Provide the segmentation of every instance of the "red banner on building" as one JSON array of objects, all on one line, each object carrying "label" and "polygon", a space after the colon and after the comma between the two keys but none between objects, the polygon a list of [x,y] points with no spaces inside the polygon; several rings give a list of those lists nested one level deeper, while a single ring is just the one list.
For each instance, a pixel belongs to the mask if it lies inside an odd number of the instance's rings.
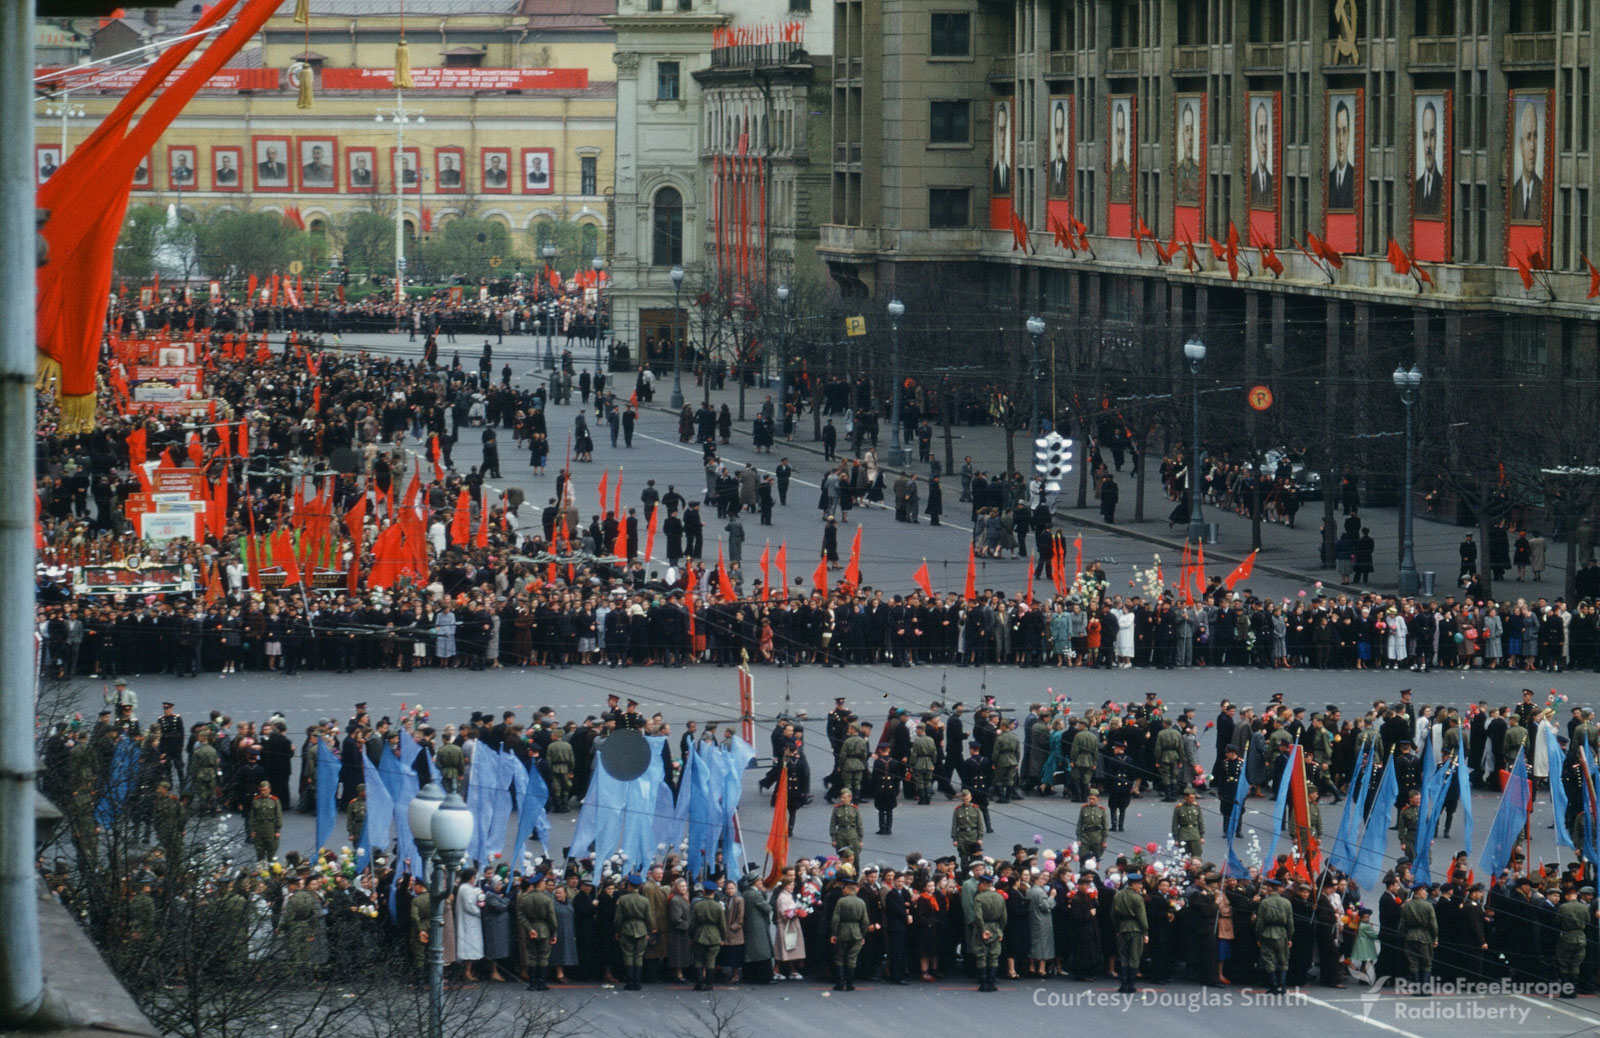
[{"label": "red banner on building", "polygon": [[[413,68],[410,73],[416,90],[472,91],[585,89],[588,85],[588,71],[581,68]],[[322,90],[393,90],[393,70],[385,68],[324,68],[320,75]]]},{"label": "red banner on building", "polygon": [[[61,84],[73,89],[108,92],[125,92],[133,88],[147,71],[145,65],[124,70],[108,71],[74,72],[69,76],[66,69],[58,67],[44,67],[36,69],[35,77],[41,86],[53,85],[51,76],[60,76]],[[228,91],[277,89],[280,83],[281,70],[273,68],[223,68],[213,75],[202,89]],[[187,70],[181,68],[174,71],[162,85],[163,90]]]}]

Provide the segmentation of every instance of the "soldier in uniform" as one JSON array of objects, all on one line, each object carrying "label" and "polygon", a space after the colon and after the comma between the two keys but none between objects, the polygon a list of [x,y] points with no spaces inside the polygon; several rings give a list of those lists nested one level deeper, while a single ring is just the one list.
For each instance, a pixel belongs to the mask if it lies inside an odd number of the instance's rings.
[{"label": "soldier in uniform", "polygon": [[1081,861],[1091,858],[1099,858],[1104,851],[1108,829],[1106,811],[1100,806],[1098,789],[1090,788],[1087,801],[1080,811],[1076,828],[1076,838],[1079,844],[1079,856]]},{"label": "soldier in uniform", "polygon": [[[1158,766],[1164,801],[1171,802],[1178,799],[1182,776],[1182,768],[1185,748],[1182,733],[1168,721],[1157,721],[1160,726],[1154,740],[1154,755]],[[1120,816],[1118,822],[1120,832]]]},{"label": "soldier in uniform", "polygon": [[[439,772],[441,785],[446,793],[459,792],[459,782],[466,766],[464,750],[458,743],[446,740],[436,750],[434,762]],[[477,744],[477,750],[481,751],[487,749],[480,739]]]},{"label": "soldier in uniform", "polygon": [[916,730],[916,737],[912,744],[910,755],[911,772],[918,804],[926,806],[931,803],[939,747],[928,733],[925,725],[919,725]]},{"label": "soldier in uniform", "polygon": [[994,878],[986,873],[977,878],[977,892],[973,898],[973,932],[980,992],[997,992],[995,982],[1007,919],[1006,901],[994,890]]},{"label": "soldier in uniform", "polygon": [[845,789],[840,792],[839,803],[833,808],[830,816],[829,829],[830,843],[837,849],[843,850],[847,848],[852,851],[855,859],[859,861],[863,841],[861,820],[859,810],[853,802],[854,798],[850,789]]},{"label": "soldier in uniform", "polygon": [[1100,762],[1100,742],[1096,733],[1079,717],[1073,722],[1076,729],[1070,744],[1072,784],[1073,798],[1080,803],[1086,802],[1093,782],[1093,775]]},{"label": "soldier in uniform", "polygon": [[951,839],[958,852],[961,865],[964,869],[970,861],[982,853],[983,821],[980,809],[972,803],[972,792],[963,788],[959,795],[959,803],[953,813],[951,827]]},{"label": "soldier in uniform", "polygon": [[248,824],[250,836],[258,861],[267,862],[275,856],[278,848],[282,825],[282,805],[272,793],[270,781],[260,781],[259,790],[250,807]]},{"label": "soldier in uniform", "polygon": [[156,837],[166,859],[173,862],[181,860],[184,839],[186,807],[180,798],[172,792],[171,783],[163,779],[158,785],[152,808],[152,818]]},{"label": "soldier in uniform", "polygon": [[835,991],[854,991],[853,976],[859,954],[870,926],[866,904],[858,895],[859,887],[853,878],[847,878],[843,886],[843,895],[835,902],[829,928],[830,940],[834,947]]},{"label": "soldier in uniform", "polygon": [[707,880],[702,883],[700,895],[692,907],[690,917],[690,938],[694,951],[695,991],[713,991],[712,981],[718,958],[727,936],[727,918],[722,906],[713,896],[719,888],[714,880]]},{"label": "soldier in uniform", "polygon": [[347,831],[351,845],[358,844],[364,831],[367,807],[365,793],[365,786],[363,782],[355,787],[356,796],[347,805]]},{"label": "soldier in uniform", "polygon": [[1268,994],[1285,994],[1287,971],[1289,967],[1289,952],[1294,925],[1293,905],[1281,893],[1283,882],[1273,877],[1263,881],[1272,890],[1257,906],[1255,919],[1257,943],[1260,953],[1261,968],[1269,978]]},{"label": "soldier in uniform", "polygon": [[996,790],[998,802],[1004,804],[1014,798],[1021,799],[1019,766],[1021,759],[1021,744],[1016,732],[1015,720],[1002,721],[999,733],[994,740],[993,758]]},{"label": "soldier in uniform", "polygon": [[828,791],[828,796],[832,796],[842,780],[842,749],[851,727],[854,716],[845,705],[845,697],[836,697],[834,709],[826,716],[824,732],[829,742],[832,758],[832,768],[825,780]]},{"label": "soldier in uniform", "polygon": [[1134,763],[1126,752],[1125,744],[1117,742],[1112,744],[1113,754],[1106,764],[1106,780],[1109,793],[1110,832],[1124,832],[1125,817],[1136,781]]},{"label": "soldier in uniform", "polygon": [[191,754],[189,774],[191,793],[191,805],[199,816],[208,816],[216,811],[220,761],[216,750],[212,744],[212,728],[203,725],[196,733],[196,744]]},{"label": "soldier in uniform", "polygon": [[871,784],[874,805],[878,812],[879,826],[876,835],[892,835],[894,810],[897,806],[901,782],[906,778],[904,765],[889,756],[890,748],[886,743],[878,747],[873,761]]},{"label": "soldier in uniform", "polygon": [[431,897],[426,884],[421,878],[414,878],[412,896],[409,909],[410,935],[409,944],[414,964],[421,974],[426,965],[425,958],[426,946],[430,938],[429,932],[431,905]]},{"label": "soldier in uniform", "polygon": [[993,771],[989,758],[983,756],[981,744],[977,741],[970,741],[969,746],[969,755],[960,761],[959,767],[963,790],[972,793],[972,802],[982,814],[985,832],[992,833],[993,829],[988,810],[989,800],[988,794]]},{"label": "soldier in uniform", "polygon": [[650,902],[640,892],[644,879],[637,873],[630,873],[626,879],[628,890],[617,902],[615,910],[614,927],[621,950],[626,979],[624,990],[641,990],[644,956],[652,929],[652,914]]},{"label": "soldier in uniform", "polygon": [[289,888],[292,892],[285,902],[280,917],[279,932],[292,963],[297,966],[303,966],[310,962],[315,952],[316,922],[321,911],[321,905],[315,893],[308,889],[305,876],[298,875],[289,881]]},{"label": "soldier in uniform", "polygon": [[1204,824],[1203,813],[1198,805],[1196,792],[1192,789],[1185,792],[1182,802],[1173,809],[1171,830],[1173,839],[1184,844],[1186,853],[1191,857],[1197,858],[1203,856]]},{"label": "soldier in uniform", "polygon": [[1412,897],[1401,907],[1400,926],[1403,936],[1405,957],[1412,982],[1420,987],[1430,984],[1434,949],[1438,946],[1439,932],[1435,908],[1428,899],[1428,884],[1419,882],[1412,887]]},{"label": "soldier in uniform", "polygon": [[1576,998],[1587,945],[1587,935],[1594,918],[1592,904],[1577,900],[1578,894],[1593,898],[1594,887],[1585,887],[1575,892],[1570,886],[1565,892],[1563,900],[1556,913],[1556,923],[1559,934],[1556,949],[1556,966],[1561,986],[1560,998]]},{"label": "soldier in uniform", "polygon": [[162,702],[162,714],[156,719],[159,732],[159,745],[164,768],[170,768],[180,786],[183,781],[183,751],[186,732],[182,717],[175,712],[173,702]]},{"label": "soldier in uniform", "polygon": [[1399,813],[1397,825],[1397,837],[1405,857],[1412,861],[1416,861],[1416,845],[1420,815],[1421,792],[1412,789],[1407,799],[1406,805]]},{"label": "soldier in uniform", "polygon": [[841,746],[838,757],[842,787],[852,793],[854,799],[860,798],[867,771],[870,752],[867,740],[862,733],[862,726],[852,723],[848,729],[848,733]]},{"label": "soldier in uniform", "polygon": [[1237,746],[1230,744],[1224,748],[1224,757],[1214,776],[1213,785],[1218,797],[1220,810],[1225,831],[1230,824],[1235,804],[1239,779],[1245,767]]},{"label": "soldier in uniform", "polygon": [[549,990],[545,980],[552,948],[556,942],[558,925],[554,902],[545,887],[554,883],[548,875],[542,875],[517,899],[516,912],[518,923],[526,936],[530,970],[527,990],[540,991]]},{"label": "soldier in uniform", "polygon": [[557,813],[565,813],[569,808],[569,800],[573,787],[573,774],[575,763],[575,755],[571,744],[562,739],[560,729],[553,726],[549,729],[550,740],[544,751],[551,777],[551,793],[553,810]]},{"label": "soldier in uniform", "polygon": [[1117,955],[1117,971],[1120,983],[1118,991],[1122,993],[1137,993],[1135,980],[1145,947],[1148,943],[1150,930],[1144,895],[1144,876],[1136,871],[1128,877],[1126,883],[1117,893],[1112,902],[1112,912],[1116,933]]}]

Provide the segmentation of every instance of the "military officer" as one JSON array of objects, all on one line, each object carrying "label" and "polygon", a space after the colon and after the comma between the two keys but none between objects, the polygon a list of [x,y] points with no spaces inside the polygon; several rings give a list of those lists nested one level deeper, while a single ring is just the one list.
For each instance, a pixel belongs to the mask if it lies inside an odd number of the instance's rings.
[{"label": "military officer", "polygon": [[951,827],[951,838],[959,856],[961,865],[964,869],[970,861],[982,853],[983,828],[981,811],[972,802],[971,790],[962,789],[959,795],[959,803],[953,813]]},{"label": "military officer", "polygon": [[1197,802],[1197,793],[1191,789],[1184,793],[1183,800],[1173,810],[1171,830],[1173,839],[1183,844],[1188,855],[1196,858],[1201,857],[1204,839],[1204,823],[1203,814]]},{"label": "military officer", "polygon": [[544,752],[550,770],[552,806],[555,812],[564,814],[569,808],[569,800],[573,786],[572,777],[575,765],[575,757],[572,745],[563,740],[561,730],[552,726],[549,730],[551,739]]},{"label": "military officer", "polygon": [[359,844],[365,826],[366,812],[365,784],[356,785],[356,796],[349,803],[346,809],[347,813],[346,822],[349,840],[352,845]]},{"label": "military officer", "polygon": [[1419,882],[1413,885],[1411,898],[1401,907],[1400,926],[1404,943],[1404,951],[1411,980],[1421,988],[1430,983],[1434,949],[1438,945],[1439,933],[1435,908],[1428,899],[1429,884]]},{"label": "military officer", "polygon": [[830,941],[834,947],[834,961],[836,981],[833,991],[854,991],[853,976],[859,954],[868,931],[871,927],[865,902],[858,896],[859,886],[853,878],[847,878],[843,886],[844,893],[835,903],[830,922]]},{"label": "military officer", "polygon": [[527,990],[542,991],[549,990],[545,980],[552,948],[556,942],[558,926],[554,902],[546,887],[553,884],[548,875],[537,876],[531,887],[518,898],[516,905],[517,920],[526,935],[530,970]]},{"label": "military officer", "polygon": [[208,726],[197,729],[196,744],[191,754],[189,776],[192,797],[191,803],[196,813],[202,816],[210,815],[216,810],[220,761],[218,754],[212,743],[212,729]]},{"label": "military officer", "polygon": [[310,962],[315,952],[316,920],[322,909],[316,894],[307,888],[307,881],[304,875],[296,875],[289,883],[289,888],[292,892],[285,901],[280,917],[279,931],[292,963],[301,967]]},{"label": "military officer", "polygon": [[911,745],[910,758],[912,776],[918,804],[923,805],[930,804],[935,778],[935,771],[938,755],[938,747],[924,725],[919,725],[916,729],[916,737]]},{"label": "military officer", "polygon": [[1098,736],[1079,718],[1074,721],[1077,730],[1071,741],[1070,748],[1072,768],[1072,796],[1081,804],[1088,798],[1095,770],[1099,766],[1100,754],[1100,744]]},{"label": "military officer", "polygon": [[876,835],[892,835],[894,810],[897,806],[901,783],[905,777],[905,766],[891,757],[888,743],[879,746],[873,759],[871,778],[871,786],[874,805],[878,813],[879,825]]},{"label": "military officer", "polygon": [[849,791],[856,800],[860,797],[867,770],[870,751],[860,725],[852,723],[848,729],[848,734],[842,744],[840,755],[843,788]]},{"label": "military officer", "polygon": [[1100,805],[1098,789],[1089,788],[1087,803],[1080,809],[1076,830],[1080,860],[1099,858],[1104,851],[1107,835],[1107,816],[1105,810]]},{"label": "military officer", "polygon": [[259,790],[250,807],[249,820],[249,831],[258,861],[267,862],[276,855],[282,828],[282,805],[272,793],[270,782],[262,780],[259,784]]},{"label": "military officer", "polygon": [[1556,964],[1561,986],[1560,998],[1576,998],[1586,950],[1588,929],[1593,921],[1592,905],[1577,899],[1579,894],[1592,899],[1595,887],[1585,887],[1576,892],[1568,888],[1556,914],[1558,937],[1556,952]]},{"label": "military officer", "polygon": [[[460,792],[459,784],[466,765],[464,749],[458,744],[447,740],[437,747],[434,762],[439,772],[441,785],[447,793]],[[475,745],[475,752],[489,752],[480,739]]]},{"label": "military officer", "polygon": [[850,849],[855,859],[859,861],[863,841],[861,820],[859,810],[854,803],[854,798],[851,789],[841,790],[839,803],[833,808],[829,822],[830,841],[836,849]]},{"label": "military officer", "polygon": [[1416,845],[1420,815],[1421,793],[1413,789],[1407,797],[1406,804],[1399,813],[1397,825],[1397,837],[1405,857],[1409,860],[1416,861]]},{"label": "military officer", "polygon": [[1149,940],[1149,926],[1144,894],[1144,876],[1135,871],[1113,898],[1112,911],[1116,932],[1119,993],[1136,993],[1137,989],[1135,980],[1145,947]]},{"label": "military officer", "polygon": [[1019,768],[1021,757],[1021,744],[1016,732],[1015,720],[1006,720],[1001,723],[1000,731],[994,740],[993,761],[997,799],[999,803],[1007,803],[1012,799],[1021,797]]},{"label": "military officer", "polygon": [[644,957],[652,927],[652,911],[650,903],[640,891],[644,883],[643,877],[636,872],[626,876],[627,891],[616,903],[614,925],[621,951],[626,978],[624,990],[641,990]]},{"label": "military officer", "polygon": [[690,939],[694,949],[695,991],[713,991],[712,980],[719,955],[727,937],[727,922],[724,908],[713,898],[719,886],[714,880],[707,880],[702,883],[699,897],[692,907],[690,917]]},{"label": "military officer", "polygon": [[180,861],[184,837],[186,808],[181,799],[172,791],[170,782],[163,780],[157,784],[157,791],[152,808],[152,819],[157,839],[168,861]]},{"label": "military officer", "polygon": [[994,888],[994,877],[986,872],[977,878],[977,892],[973,898],[973,926],[974,946],[981,992],[997,992],[995,981],[1001,952],[1007,916],[1006,902]]},{"label": "military officer", "polygon": [[1288,899],[1282,895],[1282,881],[1270,878],[1264,881],[1270,891],[1258,904],[1256,912],[1256,932],[1261,968],[1269,978],[1268,994],[1285,994],[1291,939],[1294,927],[1293,908]]},{"label": "military officer", "polygon": [[1155,760],[1158,766],[1163,793],[1163,801],[1174,802],[1178,797],[1182,776],[1182,768],[1185,748],[1182,733],[1169,722],[1160,721],[1161,728],[1155,736],[1154,749]]}]

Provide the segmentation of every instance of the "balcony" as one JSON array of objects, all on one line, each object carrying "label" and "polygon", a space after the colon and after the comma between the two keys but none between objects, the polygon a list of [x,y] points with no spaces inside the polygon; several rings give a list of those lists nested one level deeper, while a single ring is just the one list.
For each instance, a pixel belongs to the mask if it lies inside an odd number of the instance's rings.
[{"label": "balcony", "polygon": [[834,146],[834,165],[842,165],[850,163],[860,164],[861,160],[861,144],[857,142],[848,144],[836,142]]},{"label": "balcony", "polygon": [[848,256],[871,256],[879,252],[879,229],[875,227],[859,227],[831,224],[822,224],[819,229],[819,252]]},{"label": "balcony", "polygon": [[1245,43],[1244,69],[1248,73],[1281,73],[1285,65],[1285,46],[1281,43],[1252,43]]},{"label": "balcony", "polygon": [[1412,71],[1427,69],[1454,69],[1458,62],[1458,37],[1413,37],[1409,41],[1408,69]]},{"label": "balcony", "polygon": [[1324,41],[1322,62],[1326,71],[1360,70],[1367,66],[1367,42],[1364,38],[1355,40],[1355,46],[1358,53],[1358,60],[1352,61],[1348,55],[1339,55],[1338,50],[1338,40]]},{"label": "balcony", "polygon": [[991,83],[1008,84],[1014,82],[1016,75],[1016,60],[1014,55],[999,55],[994,58],[988,78]]},{"label": "balcony", "polygon": [[1204,45],[1182,45],[1174,48],[1172,70],[1173,74],[1206,74],[1209,70],[1209,48]]},{"label": "balcony", "polygon": [[1590,35],[1586,32],[1575,35],[1565,35],[1560,39],[1561,57],[1561,62],[1565,65],[1589,66]]},{"label": "balcony", "polygon": [[1105,71],[1107,75],[1124,77],[1137,75],[1139,71],[1139,52],[1137,48],[1123,47],[1125,48],[1111,48],[1107,53]]},{"label": "balcony", "polygon": [[1048,78],[1068,78],[1076,75],[1076,53],[1068,51],[1055,51],[1048,54]]},{"label": "balcony", "polygon": [[1502,68],[1540,68],[1554,65],[1556,51],[1556,37],[1554,33],[1514,33],[1506,35],[1503,39],[1501,59]]}]

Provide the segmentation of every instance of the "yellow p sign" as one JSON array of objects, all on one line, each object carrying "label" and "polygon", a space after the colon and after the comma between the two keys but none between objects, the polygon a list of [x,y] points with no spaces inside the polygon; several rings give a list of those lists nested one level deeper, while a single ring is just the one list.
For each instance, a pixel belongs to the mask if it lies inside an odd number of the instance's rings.
[{"label": "yellow p sign", "polygon": [[858,315],[845,318],[845,327],[846,335],[850,337],[858,337],[866,335],[866,323],[864,317]]}]

